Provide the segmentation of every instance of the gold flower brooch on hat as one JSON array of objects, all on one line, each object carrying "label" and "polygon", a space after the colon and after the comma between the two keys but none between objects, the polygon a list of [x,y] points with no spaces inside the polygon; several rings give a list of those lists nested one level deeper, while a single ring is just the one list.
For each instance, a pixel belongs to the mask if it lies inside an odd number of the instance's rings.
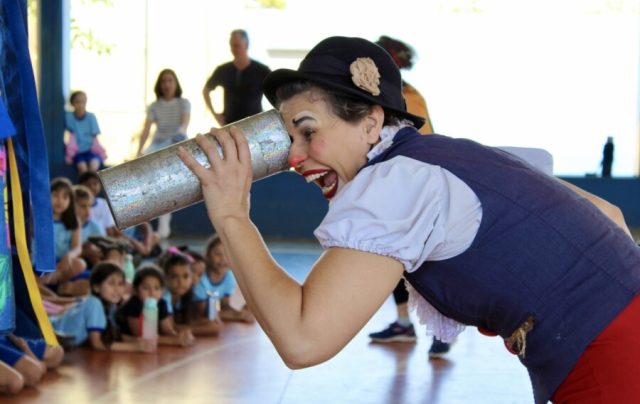
[{"label": "gold flower brooch on hat", "polygon": [[377,67],[371,58],[365,57],[367,58],[357,58],[350,66],[350,72],[352,75],[352,80],[356,86],[370,93],[374,96],[378,96],[380,92],[379,86],[380,82],[380,75]]}]

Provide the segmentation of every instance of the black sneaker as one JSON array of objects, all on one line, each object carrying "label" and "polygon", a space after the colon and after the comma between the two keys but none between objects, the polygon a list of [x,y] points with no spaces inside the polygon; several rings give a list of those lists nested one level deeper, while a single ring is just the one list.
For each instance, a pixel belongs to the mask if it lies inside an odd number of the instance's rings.
[{"label": "black sneaker", "polygon": [[432,344],[429,350],[429,358],[441,358],[450,351],[451,344],[442,342],[434,337]]},{"label": "black sneaker", "polygon": [[396,322],[393,322],[385,329],[379,332],[369,334],[369,336],[373,342],[385,343],[392,342],[416,342],[416,335],[414,330],[413,323],[407,326],[403,326]]}]

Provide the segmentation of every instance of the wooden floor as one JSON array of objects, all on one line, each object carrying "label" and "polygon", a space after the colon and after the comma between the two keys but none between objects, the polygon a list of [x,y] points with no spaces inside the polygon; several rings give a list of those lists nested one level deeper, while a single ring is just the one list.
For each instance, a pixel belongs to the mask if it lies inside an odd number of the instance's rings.
[{"label": "wooden floor", "polygon": [[[312,368],[293,371],[285,367],[272,346],[258,325],[228,324],[218,338],[200,338],[195,346],[190,348],[161,348],[156,354],[143,354],[94,352],[83,348],[70,351],[60,369],[48,373],[38,388],[28,388],[15,397],[0,397],[0,403],[41,403],[45,404],[124,403],[331,403],[466,403],[533,403],[533,398],[527,374],[515,356],[508,354],[500,340],[483,336],[470,327],[459,338],[446,360],[429,360],[427,354],[431,339],[425,335],[422,327],[415,323],[419,335],[417,344],[370,344],[367,334],[382,328],[395,318],[394,302],[390,298],[367,325],[342,352],[330,361]],[[312,247],[278,244],[271,250],[278,261],[298,279],[303,278],[307,266],[317,257],[318,251]]]}]

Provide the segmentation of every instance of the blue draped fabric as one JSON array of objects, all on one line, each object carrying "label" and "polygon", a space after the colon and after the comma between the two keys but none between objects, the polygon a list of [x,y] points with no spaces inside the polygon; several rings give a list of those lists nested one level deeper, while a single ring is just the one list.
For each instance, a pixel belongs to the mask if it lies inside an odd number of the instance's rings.
[{"label": "blue draped fabric", "polygon": [[[32,260],[39,271],[51,271],[55,270],[53,234],[53,219],[49,187],[49,171],[46,144],[38,103],[35,84],[28,47],[26,10],[26,0],[2,0],[1,29],[2,35],[2,59],[1,63],[2,77],[2,95],[7,101],[9,115],[16,128],[14,143],[23,195],[24,206],[26,221],[33,230],[34,256]],[[34,222],[29,224],[29,219]]]},{"label": "blue draped fabric", "polygon": [[0,156],[3,160],[0,165],[0,202],[3,209],[0,213],[0,335],[12,332],[27,338],[41,338],[20,265],[14,248],[8,249],[11,232],[5,215],[9,209],[6,204],[11,199],[10,192],[5,192],[9,174],[5,151],[6,139],[12,136],[21,185],[26,233],[31,236],[31,248],[35,253],[31,260],[42,272],[55,270],[53,234],[53,219],[49,186],[49,172],[46,146],[27,40],[26,0],[0,0]]}]

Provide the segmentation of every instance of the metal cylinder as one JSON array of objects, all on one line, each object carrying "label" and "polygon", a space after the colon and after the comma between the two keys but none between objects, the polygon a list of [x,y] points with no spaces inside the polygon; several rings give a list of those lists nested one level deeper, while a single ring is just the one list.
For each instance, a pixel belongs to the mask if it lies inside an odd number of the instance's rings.
[{"label": "metal cylinder", "polygon": [[[98,172],[106,197],[117,227],[123,229],[139,224],[164,214],[175,211],[201,201],[203,197],[198,179],[186,166],[178,156],[177,150],[180,145],[191,153],[198,162],[206,167],[210,167],[209,161],[194,139],[188,139],[158,151]],[[288,169],[287,159],[290,145],[290,139],[279,114],[274,109],[254,115],[224,127],[226,128],[232,125],[241,128],[247,139],[251,155],[254,182],[255,181]],[[218,152],[222,155],[221,146],[217,144]]]}]

